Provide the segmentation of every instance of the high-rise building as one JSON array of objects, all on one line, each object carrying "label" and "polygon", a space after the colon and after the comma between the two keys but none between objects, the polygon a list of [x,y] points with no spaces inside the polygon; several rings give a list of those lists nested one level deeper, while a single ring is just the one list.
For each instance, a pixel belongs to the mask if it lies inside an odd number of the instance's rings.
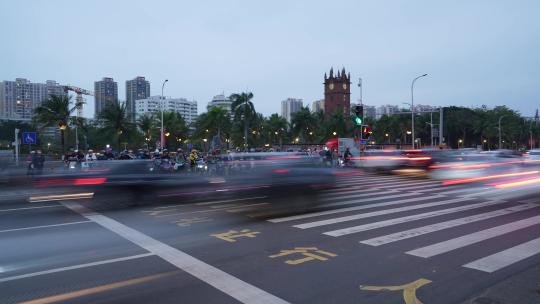
[{"label": "high-rise building", "polygon": [[136,111],[135,106],[135,101],[139,99],[144,99],[150,97],[150,82],[144,79],[146,78],[139,76],[131,80],[126,81],[126,108],[128,113],[128,117],[134,121]]},{"label": "high-rise building", "polygon": [[374,106],[364,105],[363,110],[364,108],[364,117],[367,118],[376,119],[377,115],[376,114],[376,107]]},{"label": "high-rise building", "polygon": [[113,78],[104,77],[101,81],[96,81],[94,84],[95,108],[95,117],[97,117],[102,110],[108,105],[106,104],[114,103],[118,103],[118,87],[117,82],[114,81]]},{"label": "high-rise building", "polygon": [[223,94],[221,94],[213,97],[213,98],[208,104],[208,109],[211,109],[212,107],[219,106],[223,107],[229,114],[230,115],[232,115],[232,101],[227,97]]},{"label": "high-rise building", "polygon": [[52,95],[67,96],[63,86],[52,80],[47,80],[46,83],[33,83],[26,79],[22,78],[16,78],[15,81],[6,81],[0,82],[0,119],[21,120],[29,120],[32,118],[33,110]]},{"label": "high-rise building", "polygon": [[151,97],[135,100],[135,108],[136,118],[146,114],[160,113],[161,109],[160,105],[160,101],[163,102],[163,112],[176,112],[180,114],[184,119],[188,125],[192,123],[196,120],[197,116],[197,101],[189,101],[184,98],[175,98],[167,97],[161,100],[161,96],[151,96]]},{"label": "high-rise building", "polygon": [[300,111],[303,105],[303,100],[301,99],[291,98],[287,98],[287,99],[281,102],[281,115],[290,123],[292,119],[294,113]]},{"label": "high-rise building", "polygon": [[395,113],[400,112],[400,110],[398,106],[396,105],[384,105],[377,107],[376,112],[377,119],[383,116],[384,115],[388,115],[386,116],[392,115]]},{"label": "high-rise building", "polygon": [[312,103],[312,107],[311,111],[314,113],[317,113],[321,111],[324,112],[324,99],[320,99],[322,100],[317,100]]},{"label": "high-rise building", "polygon": [[[376,119],[377,117],[376,112],[376,108],[375,106],[371,106],[364,104],[363,105],[363,114],[364,118],[369,118]],[[360,103],[351,103],[351,114],[353,114],[357,105],[360,105]]]}]

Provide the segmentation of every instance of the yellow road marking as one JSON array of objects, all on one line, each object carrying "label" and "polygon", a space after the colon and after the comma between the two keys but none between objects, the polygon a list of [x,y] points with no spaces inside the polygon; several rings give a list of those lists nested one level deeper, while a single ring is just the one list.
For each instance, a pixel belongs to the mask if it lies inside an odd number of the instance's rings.
[{"label": "yellow road marking", "polygon": [[236,242],[235,238],[243,237],[254,238],[255,238],[257,233],[258,234],[261,232],[252,231],[248,229],[244,229],[239,232],[235,230],[231,230],[227,232],[217,234],[213,234],[210,236],[213,236],[222,240],[229,242]]},{"label": "yellow road marking", "polygon": [[416,294],[416,290],[421,287],[432,282],[432,281],[422,278],[407,284],[395,286],[360,286],[360,290],[373,291],[403,291],[403,298],[406,304],[422,304],[422,302],[417,298]]},{"label": "yellow road marking", "polygon": [[286,256],[294,254],[300,254],[306,257],[302,258],[293,260],[286,260],[285,263],[291,265],[296,265],[315,260],[323,261],[327,261],[328,258],[321,255],[324,255],[330,257],[335,257],[338,255],[333,253],[321,250],[315,247],[295,247],[294,249],[288,250],[281,250],[280,253],[268,256],[271,258]]},{"label": "yellow road marking", "polygon": [[20,303],[21,304],[45,304],[54,303],[62,301],[67,301],[76,298],[103,292],[134,285],[169,276],[179,273],[177,271],[147,276],[109,284],[94,287],[80,290],[57,295],[41,298]]}]

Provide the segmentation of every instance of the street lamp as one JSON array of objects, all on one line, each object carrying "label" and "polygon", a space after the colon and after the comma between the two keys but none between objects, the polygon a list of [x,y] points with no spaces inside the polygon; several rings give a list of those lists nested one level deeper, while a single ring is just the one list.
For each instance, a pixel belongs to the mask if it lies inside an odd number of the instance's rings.
[{"label": "street lamp", "polygon": [[460,147],[461,144],[462,146],[463,141],[464,140],[460,139],[458,141],[458,150]]},{"label": "street lamp", "polygon": [[[419,78],[427,76],[427,74],[423,74],[413,79],[412,83],[411,84],[411,106],[412,132],[412,137],[414,140],[415,135],[414,122],[414,85],[415,83]],[[413,141],[412,148],[415,149],[415,144],[413,139]]]},{"label": "street lamp", "polygon": [[499,146],[499,150],[502,149],[501,136],[501,121],[504,116],[505,115],[503,115],[499,117],[498,124]]},{"label": "street lamp", "polygon": [[335,131],[332,133],[335,137],[337,134],[337,132]]},{"label": "street lamp", "polygon": [[168,79],[165,79],[162,85],[160,108],[161,108],[161,124],[160,141],[161,149],[164,149],[165,140],[164,136],[164,132],[163,109],[164,89],[165,84],[168,82]]}]

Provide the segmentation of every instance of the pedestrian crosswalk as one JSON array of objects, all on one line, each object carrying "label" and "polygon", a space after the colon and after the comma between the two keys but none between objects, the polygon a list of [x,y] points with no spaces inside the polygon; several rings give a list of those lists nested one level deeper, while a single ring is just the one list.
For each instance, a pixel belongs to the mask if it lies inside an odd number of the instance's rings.
[{"label": "pedestrian crosswalk", "polygon": [[[338,238],[352,239],[360,246],[378,247],[394,243],[402,245],[404,254],[426,259],[445,254],[455,254],[469,246],[493,239],[502,238],[530,227],[540,228],[540,204],[535,200],[516,201],[507,199],[499,189],[482,186],[468,188],[462,185],[444,186],[438,181],[422,179],[414,179],[392,176],[363,175],[346,177],[340,188],[331,190],[321,195],[322,206],[308,213],[266,219],[273,224],[284,224],[296,229],[315,231],[323,235]],[[513,243],[501,250],[500,242],[496,250],[490,250],[489,246],[481,247],[483,256],[475,256],[476,260],[463,261],[462,266],[468,269],[490,273],[540,254],[540,233],[531,233],[531,239],[517,245]],[[434,233],[452,230],[461,234],[450,233],[451,239],[444,239],[444,233]],[[421,247],[415,242],[406,242],[421,236],[428,236],[421,239]],[[369,230],[369,237],[364,236]]]}]

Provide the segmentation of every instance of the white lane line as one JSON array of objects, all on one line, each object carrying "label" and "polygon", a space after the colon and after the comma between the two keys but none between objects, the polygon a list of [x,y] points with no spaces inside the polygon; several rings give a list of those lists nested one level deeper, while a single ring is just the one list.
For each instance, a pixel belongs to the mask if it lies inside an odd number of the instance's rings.
[{"label": "white lane line", "polygon": [[486,202],[439,210],[425,213],[424,213],[382,221],[336,230],[322,233],[323,234],[336,237],[355,233],[399,224],[404,223],[411,221],[424,219],[438,216],[448,214],[479,208],[498,204],[505,203],[504,201],[490,201]]},{"label": "white lane line", "polygon": [[177,249],[148,236],[115,220],[90,210],[75,202],[64,202],[65,206],[91,220],[103,227],[117,234],[144,249],[160,257],[171,264],[243,303],[289,303],[284,300],[273,295],[259,288],[241,280],[219,269],[193,257]]},{"label": "white lane line", "polygon": [[64,267],[51,269],[43,271],[36,272],[19,275],[4,278],[0,278],[0,283],[21,279],[44,275],[66,271],[73,270],[107,264],[136,259],[155,255],[151,253],[146,253],[144,254],[135,255],[124,257],[111,259],[94,262]]},{"label": "white lane line", "polygon": [[270,219],[269,222],[276,223],[297,220],[314,217],[327,215],[360,210],[375,208],[380,207],[390,206],[412,202],[416,202],[431,199],[441,198],[444,196],[437,195],[432,196],[425,196],[418,198],[412,198],[381,203],[370,204],[337,209],[304,214],[292,216]]},{"label": "white lane line", "polygon": [[502,225],[480,231],[434,244],[419,248],[406,252],[407,254],[425,258],[427,258],[452,251],[461,248],[486,240],[532,226],[540,224],[540,215],[538,216],[532,217]]},{"label": "white lane line", "polygon": [[388,209],[364,213],[341,217],[300,224],[292,226],[296,228],[305,229],[322,226],[349,221],[372,217],[383,215],[391,214],[426,208],[441,206],[449,204],[453,204],[462,202],[466,199],[459,198],[455,199],[421,204],[412,205],[390,209]]},{"label": "white lane line", "polygon": [[240,201],[250,200],[261,199],[267,198],[267,196],[255,196],[257,197],[252,197],[235,199],[216,201],[212,201],[200,203],[196,203],[196,205],[201,206],[216,204],[231,202]]},{"label": "white lane line", "polygon": [[236,213],[248,211],[252,211],[256,206],[269,205],[269,203],[258,203],[260,204],[256,204],[241,206],[237,207],[226,210],[227,212],[232,213]]},{"label": "white lane line", "polygon": [[12,232],[17,231],[29,230],[45,228],[55,227],[71,225],[87,223],[91,223],[91,221],[87,220],[83,221],[71,222],[66,223],[56,224],[47,225],[37,226],[28,227],[12,229],[2,230],[0,230],[0,233]]},{"label": "white lane line", "polygon": [[18,208],[6,209],[0,209],[0,212],[6,212],[22,210],[38,209],[45,208],[62,207],[64,207],[61,205],[46,205],[48,206],[43,206],[25,207]]},{"label": "white lane line", "polygon": [[507,208],[465,217],[424,226],[382,236],[360,241],[360,243],[373,246],[378,246],[415,237],[431,233],[442,230],[460,226],[496,217],[510,214],[538,207],[534,205],[527,205],[519,205]]},{"label": "white lane line", "polygon": [[[177,216],[191,214],[207,213],[234,210],[238,208],[243,208],[269,204],[267,203],[254,203],[256,204],[252,204],[240,205],[236,207],[218,208],[206,210],[193,211],[187,212],[180,212],[163,214],[159,215],[155,215],[155,217],[159,218],[173,216]],[[176,210],[172,209],[174,210],[166,210],[167,212],[172,211],[178,211],[180,210]]]},{"label": "white lane line", "polygon": [[491,273],[532,256],[540,253],[540,238],[538,238],[494,254],[474,261],[470,263],[463,265],[463,267],[469,268]]},{"label": "white lane line", "polygon": [[[211,201],[196,203],[193,205],[201,206],[217,204],[234,202],[248,200],[263,199],[268,197],[266,196],[256,196],[258,197],[253,197],[234,199]],[[153,208],[153,209],[150,210],[170,209],[168,208],[184,207],[191,206],[194,204],[186,203],[182,203],[178,204],[175,204]]]}]

